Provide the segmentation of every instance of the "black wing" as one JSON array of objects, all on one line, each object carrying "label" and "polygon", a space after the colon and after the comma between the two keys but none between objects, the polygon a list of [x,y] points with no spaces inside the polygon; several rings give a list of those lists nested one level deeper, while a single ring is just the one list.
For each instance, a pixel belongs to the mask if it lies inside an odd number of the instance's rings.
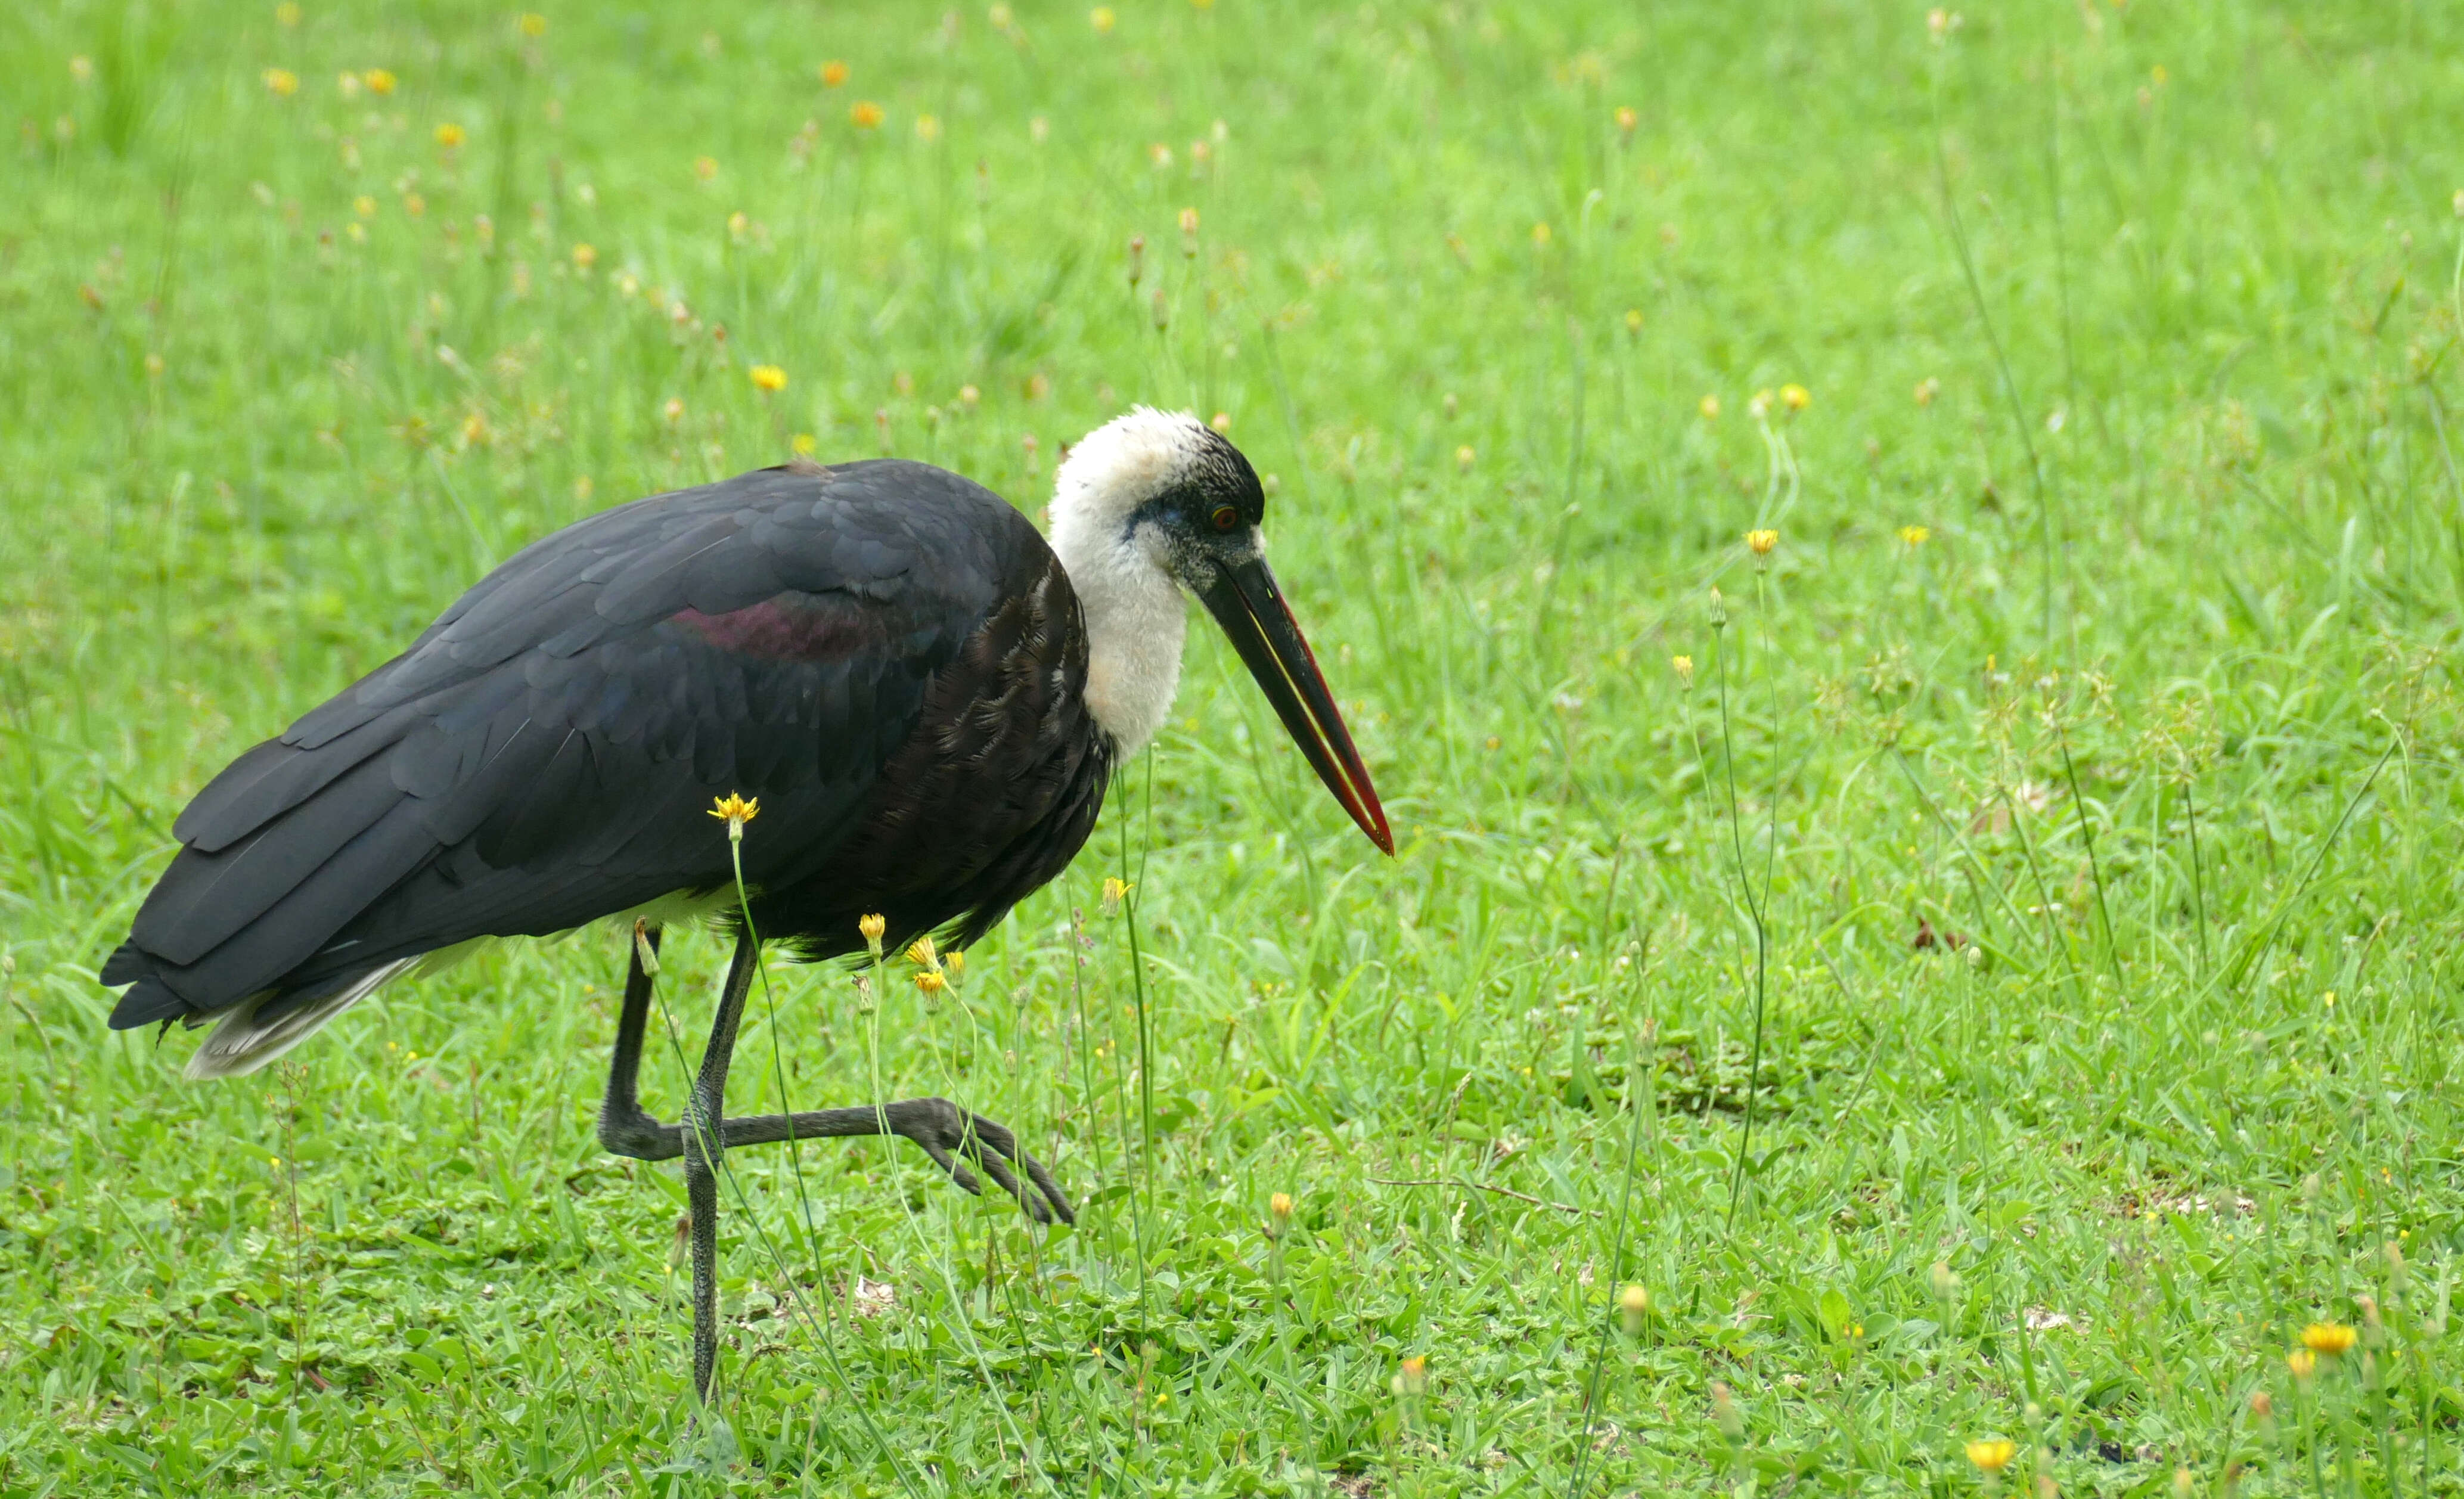
[{"label": "black wing", "polygon": [[860,821],[882,767],[915,726],[930,682],[1007,593],[1051,565],[1041,537],[1005,501],[958,476],[922,464],[886,461],[764,471],[605,511],[531,544],[468,591],[404,653],[238,760],[198,795],[174,826],[183,847],[101,973],[105,984],[133,983],[111,1019],[121,1028],[218,1008],[274,990],[266,1007],[313,1000],[385,963],[478,937],[554,934],[684,889],[712,890],[732,880],[726,837],[706,812],[726,792],[760,798],[760,837],[746,840],[747,881],[776,888],[811,875]]}]

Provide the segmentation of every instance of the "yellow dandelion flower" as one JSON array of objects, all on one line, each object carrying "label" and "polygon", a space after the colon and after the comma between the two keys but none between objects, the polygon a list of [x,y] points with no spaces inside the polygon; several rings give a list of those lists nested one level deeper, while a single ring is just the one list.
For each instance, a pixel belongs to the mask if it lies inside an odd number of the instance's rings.
[{"label": "yellow dandelion flower", "polygon": [[2316,1356],[2307,1349],[2294,1349],[2286,1356],[2286,1365],[2297,1379],[2306,1381],[2314,1376],[2316,1365]]},{"label": "yellow dandelion flower", "polygon": [[977,407],[980,399],[979,388],[971,384],[961,386],[958,395],[959,404],[967,409],[972,410]]},{"label": "yellow dandelion flower", "polygon": [[2303,1348],[2314,1354],[2333,1357],[2345,1354],[2354,1346],[2358,1335],[2355,1329],[2346,1325],[2330,1322],[2307,1324],[2300,1335]]},{"label": "yellow dandelion flower", "polygon": [[1111,7],[1099,6],[1089,11],[1089,22],[1093,30],[1100,35],[1109,35],[1113,30],[1117,19],[1114,11]]},{"label": "yellow dandelion flower", "polygon": [[732,792],[725,797],[715,799],[715,804],[708,815],[726,821],[731,840],[740,840],[743,827],[759,815],[759,799],[746,799],[737,793]]},{"label": "yellow dandelion flower", "polygon": [[914,981],[919,990],[928,995],[934,995],[944,991],[947,987],[947,980],[943,974],[937,971],[926,970],[917,972],[914,976]]},{"label": "yellow dandelion flower", "polygon": [[1269,1212],[1275,1230],[1279,1232],[1287,1225],[1293,1214],[1294,1202],[1290,1194],[1279,1191],[1270,1196]]},{"label": "yellow dandelion flower", "polygon": [[849,118],[852,124],[859,129],[869,131],[878,128],[884,122],[885,112],[882,106],[870,100],[860,100],[850,108]]},{"label": "yellow dandelion flower", "polygon": [[578,268],[586,272],[595,266],[598,254],[593,246],[587,243],[578,243],[573,246],[570,254],[573,264]]},{"label": "yellow dandelion flower", "polygon": [[765,394],[778,392],[785,387],[788,382],[787,374],[781,366],[774,364],[756,364],[749,371],[749,377],[755,386]]},{"label": "yellow dandelion flower", "polygon": [[462,145],[467,138],[464,128],[457,123],[446,122],[437,125],[433,131],[435,143],[444,149],[452,150]]},{"label": "yellow dandelion flower", "polygon": [[299,83],[297,76],[290,70],[276,67],[264,70],[261,76],[264,86],[275,95],[281,98],[288,98],[297,93]]},{"label": "yellow dandelion flower", "polygon": [[1462,445],[1457,448],[1454,455],[1460,473],[1469,473],[1477,463],[1477,452],[1471,445]]},{"label": "yellow dandelion flower", "polygon": [[807,432],[795,433],[790,442],[791,452],[800,456],[810,457],[817,450],[817,444],[814,434]]},{"label": "yellow dandelion flower", "polygon": [[371,68],[363,74],[363,81],[370,93],[380,96],[389,96],[396,91],[399,81],[395,74],[385,68]]},{"label": "yellow dandelion flower", "polygon": [[1133,888],[1131,884],[1113,876],[1107,876],[1103,883],[1101,895],[1104,914],[1108,915],[1115,914],[1124,902]]},{"label": "yellow dandelion flower", "polygon": [[1802,385],[1791,383],[1783,386],[1780,394],[1783,405],[1790,412],[1800,412],[1808,408],[1811,403],[1810,391]]},{"label": "yellow dandelion flower", "polygon": [[1694,681],[1695,666],[1690,654],[1676,654],[1671,657],[1671,668],[1680,680],[1682,688],[1691,691]]},{"label": "yellow dandelion flower", "polygon": [[1778,540],[1778,532],[1773,529],[1754,529],[1748,532],[1745,539],[1749,550],[1757,557],[1768,557],[1774,548]]},{"label": "yellow dandelion flower", "polygon": [[1401,1394],[1416,1398],[1424,1392],[1426,1383],[1426,1356],[1417,1355],[1408,1356],[1400,1360],[1398,1382]]},{"label": "yellow dandelion flower", "polygon": [[1639,124],[1639,112],[1631,106],[1619,106],[1615,113],[1615,121],[1620,132],[1625,135],[1631,136]]},{"label": "yellow dandelion flower", "polygon": [[859,917],[859,933],[863,937],[871,956],[877,959],[881,957],[883,940],[886,931],[886,917],[879,914],[870,914]]},{"label": "yellow dandelion flower", "polygon": [[1623,316],[1624,326],[1630,335],[1639,335],[1644,325],[1644,316],[1639,309],[1629,309]]},{"label": "yellow dandelion flower", "polygon": [[363,218],[373,217],[379,209],[376,200],[370,195],[363,194],[354,199],[353,208],[356,214]]},{"label": "yellow dandelion flower", "polygon": [[1972,1465],[1988,1473],[1999,1473],[2011,1464],[2017,1454],[2017,1445],[2013,1440],[1996,1438],[1973,1441],[1966,1444],[1966,1455]]},{"label": "yellow dandelion flower", "polygon": [[1546,221],[1539,221],[1534,223],[1530,231],[1530,237],[1535,248],[1545,248],[1551,244],[1553,234],[1551,225]]},{"label": "yellow dandelion flower", "polygon": [[917,938],[905,950],[908,959],[919,967],[938,972],[940,965],[938,953],[932,937],[928,935]]},{"label": "yellow dandelion flower", "polygon": [[518,28],[523,35],[533,38],[543,37],[549,23],[544,15],[535,12],[526,12],[519,17]]},{"label": "yellow dandelion flower", "polygon": [[822,64],[819,70],[820,80],[825,87],[834,89],[844,85],[849,77],[848,65],[842,60],[832,59]]},{"label": "yellow dandelion flower", "polygon": [[1716,421],[1721,414],[1722,404],[1718,394],[1705,394],[1697,405],[1700,414],[1705,421]]},{"label": "yellow dandelion flower", "polygon": [[1899,527],[1896,535],[1903,544],[1911,549],[1921,546],[1930,538],[1930,529],[1925,525],[1911,524]]},{"label": "yellow dandelion flower", "polygon": [[914,132],[919,140],[929,143],[938,140],[941,131],[941,124],[936,116],[929,114],[918,115],[914,124]]},{"label": "yellow dandelion flower", "polygon": [[424,215],[426,204],[424,197],[417,192],[407,193],[403,199],[403,208],[409,216],[418,217]]},{"label": "yellow dandelion flower", "polygon": [[963,978],[966,962],[966,957],[963,951],[953,950],[943,955],[944,969],[954,983]]}]

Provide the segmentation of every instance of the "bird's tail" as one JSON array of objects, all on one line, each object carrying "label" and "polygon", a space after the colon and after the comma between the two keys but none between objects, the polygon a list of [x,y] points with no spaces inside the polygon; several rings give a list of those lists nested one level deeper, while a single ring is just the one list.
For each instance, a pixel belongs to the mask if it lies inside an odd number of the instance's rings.
[{"label": "bird's tail", "polygon": [[214,1014],[195,1016],[193,1024],[211,1020],[213,1028],[188,1061],[184,1075],[192,1080],[238,1076],[256,1071],[296,1047],[342,1011],[421,961],[417,958],[397,959],[349,974],[316,987],[326,992],[262,992]]}]

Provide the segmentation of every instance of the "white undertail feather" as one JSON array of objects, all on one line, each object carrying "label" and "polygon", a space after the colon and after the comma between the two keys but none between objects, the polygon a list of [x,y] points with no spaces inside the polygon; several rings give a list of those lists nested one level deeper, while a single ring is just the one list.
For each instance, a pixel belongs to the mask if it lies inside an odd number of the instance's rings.
[{"label": "white undertail feather", "polygon": [[1056,475],[1050,540],[1083,608],[1089,639],[1088,706],[1125,759],[1146,745],[1165,721],[1177,690],[1185,633],[1185,604],[1164,563],[1159,534],[1152,528],[1129,529],[1129,518],[1141,505],[1176,487],[1203,452],[1207,431],[1195,416],[1140,407],[1099,428],[1070,451]]}]

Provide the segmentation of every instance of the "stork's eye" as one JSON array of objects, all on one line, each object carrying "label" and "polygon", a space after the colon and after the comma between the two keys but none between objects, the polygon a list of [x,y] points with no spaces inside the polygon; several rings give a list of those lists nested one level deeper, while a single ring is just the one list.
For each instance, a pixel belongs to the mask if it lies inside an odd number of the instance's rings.
[{"label": "stork's eye", "polygon": [[1240,518],[1237,508],[1227,503],[1214,508],[1210,518],[1215,529],[1220,532],[1228,533],[1235,529],[1239,522]]}]

